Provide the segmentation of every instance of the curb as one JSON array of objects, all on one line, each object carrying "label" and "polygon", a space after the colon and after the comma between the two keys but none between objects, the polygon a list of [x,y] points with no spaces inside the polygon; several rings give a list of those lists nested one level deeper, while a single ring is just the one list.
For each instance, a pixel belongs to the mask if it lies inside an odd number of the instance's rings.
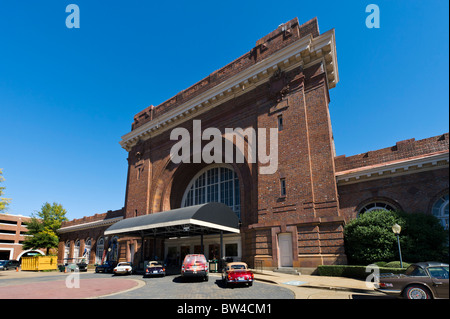
[{"label": "curb", "polygon": [[[376,291],[372,289],[354,288],[348,287],[330,286],[314,285],[307,284],[303,285],[295,286],[292,287],[306,288],[313,289],[317,289],[337,291],[360,293],[364,293],[368,294],[372,293],[376,293]],[[255,280],[256,280],[269,283],[278,285],[282,284],[282,283],[266,278],[262,278],[255,276]]]}]

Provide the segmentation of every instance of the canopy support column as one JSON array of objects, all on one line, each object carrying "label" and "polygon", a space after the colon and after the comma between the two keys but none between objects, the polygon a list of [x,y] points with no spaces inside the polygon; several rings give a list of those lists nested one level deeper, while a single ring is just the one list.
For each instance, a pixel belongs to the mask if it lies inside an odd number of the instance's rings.
[{"label": "canopy support column", "polygon": [[219,271],[223,271],[222,270],[224,266],[224,260],[223,243],[223,231],[220,231],[220,250],[219,248],[220,254],[219,267]]}]

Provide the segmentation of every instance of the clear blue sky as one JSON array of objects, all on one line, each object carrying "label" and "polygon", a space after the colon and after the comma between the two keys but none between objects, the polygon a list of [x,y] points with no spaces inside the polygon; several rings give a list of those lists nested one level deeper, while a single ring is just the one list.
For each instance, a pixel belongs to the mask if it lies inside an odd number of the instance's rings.
[{"label": "clear blue sky", "polygon": [[[122,135],[129,132],[134,115],[149,105],[157,105],[250,50],[258,39],[275,29],[278,25],[295,17],[302,23],[317,16],[321,33],[335,27],[340,81],[332,91],[330,109],[337,153],[351,155],[394,145],[396,141],[411,138],[422,139],[449,131],[449,30],[448,1],[401,1],[397,0],[339,1],[138,1],[48,0],[44,1],[0,0],[0,168],[4,169],[6,196],[12,198],[9,213],[27,215],[39,210],[44,202],[59,202],[66,208],[70,219],[121,208],[124,204],[127,168],[127,154],[118,143]],[[380,29],[367,29],[365,7],[371,3],[379,5],[381,22]],[[80,9],[80,29],[66,29],[66,5],[76,3]]]}]

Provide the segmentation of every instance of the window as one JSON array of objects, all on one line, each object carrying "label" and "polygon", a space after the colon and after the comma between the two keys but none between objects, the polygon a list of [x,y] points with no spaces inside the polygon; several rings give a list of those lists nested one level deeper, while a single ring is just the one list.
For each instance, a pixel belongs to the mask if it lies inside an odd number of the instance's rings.
[{"label": "window", "polygon": [[427,275],[424,269],[420,267],[415,265],[412,265],[408,267],[405,272],[405,275],[409,276],[413,276],[420,277],[427,276]]},{"label": "window", "polygon": [[280,194],[282,197],[286,196],[286,182],[285,178],[281,178],[283,179],[280,179],[280,185],[281,189],[280,190]]},{"label": "window", "polygon": [[75,258],[79,257],[80,244],[80,240],[76,240],[74,249],[73,258]]},{"label": "window", "polygon": [[362,214],[366,212],[377,210],[386,210],[394,211],[398,210],[391,205],[387,203],[383,202],[373,202],[366,205],[359,210],[359,214]]},{"label": "window", "polygon": [[429,267],[428,270],[429,273],[432,278],[441,279],[449,279],[449,267]]},{"label": "window", "polygon": [[96,258],[95,262],[98,264],[101,264],[104,252],[104,238],[102,237],[100,237],[97,242],[96,253]]},{"label": "window", "polygon": [[213,167],[202,171],[192,180],[187,189],[183,198],[181,207],[185,207],[212,202],[218,202],[223,203],[230,207],[240,219],[240,193],[239,180],[237,175],[231,168],[220,166],[222,167]]},{"label": "window", "polygon": [[70,241],[66,241],[64,251],[64,258],[65,262],[69,257],[70,251]]},{"label": "window", "polygon": [[83,254],[83,258],[84,258],[86,263],[89,264],[90,257],[91,245],[91,240],[89,237],[85,242],[85,246]]},{"label": "window", "polygon": [[283,129],[283,116],[281,115],[279,115],[277,119],[278,127],[278,131],[282,131]]},{"label": "window", "polygon": [[225,244],[225,256],[230,257],[237,257],[238,255],[238,244],[236,243],[232,243],[234,244]]},{"label": "window", "polygon": [[432,214],[439,219],[443,227],[447,230],[449,229],[449,194],[440,197],[433,205],[432,210]]}]

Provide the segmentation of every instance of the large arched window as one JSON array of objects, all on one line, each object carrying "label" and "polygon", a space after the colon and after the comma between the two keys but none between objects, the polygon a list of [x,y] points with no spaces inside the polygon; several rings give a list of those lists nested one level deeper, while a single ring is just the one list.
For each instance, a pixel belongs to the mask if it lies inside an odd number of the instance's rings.
[{"label": "large arched window", "polygon": [[66,262],[69,257],[70,251],[70,241],[66,241],[64,249],[64,262]]},{"label": "large arched window", "polygon": [[92,243],[91,238],[88,238],[85,242],[85,246],[83,254],[83,258],[84,258],[86,263],[89,264],[90,255],[91,249],[91,245]]},{"label": "large arched window", "polygon": [[212,165],[202,170],[192,179],[185,192],[182,202],[182,207],[186,207],[196,205],[212,202],[218,202],[223,203],[230,207],[237,215],[240,219],[240,197],[239,180],[237,175],[231,167],[225,166]]},{"label": "large arched window", "polygon": [[104,252],[104,239],[105,238],[101,237],[97,240],[96,247],[96,252],[95,261],[97,264],[101,264]]},{"label": "large arched window", "polygon": [[438,218],[445,229],[448,230],[449,228],[449,194],[447,193],[446,195],[442,196],[437,200],[435,202],[433,205],[432,210],[432,214]]},{"label": "large arched window", "polygon": [[362,214],[366,212],[377,210],[387,210],[394,211],[398,210],[388,203],[379,201],[375,201],[377,202],[372,202],[365,205],[358,211],[358,214]]},{"label": "large arched window", "polygon": [[[74,249],[73,258],[77,258],[79,257],[80,249],[80,240],[76,240],[75,242]],[[77,261],[77,259],[73,260],[76,261]]]}]

